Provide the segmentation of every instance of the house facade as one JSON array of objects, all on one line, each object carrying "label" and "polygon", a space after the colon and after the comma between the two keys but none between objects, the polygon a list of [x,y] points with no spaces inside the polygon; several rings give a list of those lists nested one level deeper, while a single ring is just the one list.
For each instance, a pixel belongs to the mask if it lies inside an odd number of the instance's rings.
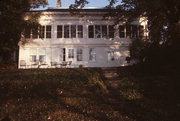
[{"label": "house facade", "polygon": [[44,68],[67,67],[81,67],[79,66],[88,67],[114,67],[125,66],[129,65],[126,59],[130,56],[129,47],[132,39],[137,38],[141,38],[147,36],[147,21],[142,18],[138,19],[133,22],[129,24],[121,23],[114,25],[115,21],[113,17],[107,17],[106,20],[103,16],[109,11],[108,9],[92,8],[78,9],[76,14],[72,14],[71,10],[62,8],[50,8],[46,10],[31,11],[29,14],[37,13],[41,13],[39,20],[40,26],[36,28],[32,29],[26,29],[24,33],[24,38],[29,41],[25,44],[19,43],[19,68]]}]

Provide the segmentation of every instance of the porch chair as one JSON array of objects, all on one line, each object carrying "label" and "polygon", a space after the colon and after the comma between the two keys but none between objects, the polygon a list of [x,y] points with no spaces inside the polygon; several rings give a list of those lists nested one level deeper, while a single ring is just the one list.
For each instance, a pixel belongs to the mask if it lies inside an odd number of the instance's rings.
[{"label": "porch chair", "polygon": [[24,68],[22,67],[26,68],[26,64],[25,60],[20,60],[20,68]]}]

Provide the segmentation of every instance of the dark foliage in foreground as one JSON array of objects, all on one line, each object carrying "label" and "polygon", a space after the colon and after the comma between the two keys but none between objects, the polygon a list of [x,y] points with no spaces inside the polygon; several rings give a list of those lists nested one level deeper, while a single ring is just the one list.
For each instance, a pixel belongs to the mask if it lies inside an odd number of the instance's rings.
[{"label": "dark foliage in foreground", "polygon": [[118,80],[110,81],[104,81],[103,73],[103,69],[98,68],[92,69],[87,68],[71,69],[45,69],[23,70],[0,70],[0,120],[7,116],[12,120],[20,120],[27,121],[34,120],[38,121],[57,120],[79,120],[118,121],[118,120],[125,121],[131,121],[135,120],[140,121],[170,121],[177,121],[180,119],[178,113],[180,110],[180,101],[178,92],[180,91],[179,84],[180,77],[177,68],[167,67],[172,69],[163,68],[162,70],[146,70],[146,67],[142,72],[142,67],[126,67],[122,68],[115,68],[115,69],[119,75]]}]

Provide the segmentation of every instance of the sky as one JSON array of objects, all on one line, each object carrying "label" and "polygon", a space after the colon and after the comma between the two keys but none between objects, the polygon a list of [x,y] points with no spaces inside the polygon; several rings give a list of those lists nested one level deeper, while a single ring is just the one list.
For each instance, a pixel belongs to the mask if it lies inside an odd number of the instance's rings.
[{"label": "sky", "polygon": [[[85,7],[104,7],[109,4],[109,1],[107,0],[87,0],[89,1],[89,5],[88,3]],[[75,0],[61,0],[62,2],[62,7],[66,7],[65,8],[69,7],[70,4],[71,6],[72,2],[73,4]],[[56,7],[56,4],[57,0],[48,0],[49,5],[45,8],[50,7]],[[40,8],[38,9],[42,9],[44,8]]]}]

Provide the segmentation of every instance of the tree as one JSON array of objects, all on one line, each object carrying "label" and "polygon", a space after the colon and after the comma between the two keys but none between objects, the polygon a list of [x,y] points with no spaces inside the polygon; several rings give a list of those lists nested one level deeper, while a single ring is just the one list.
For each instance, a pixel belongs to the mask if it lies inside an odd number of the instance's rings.
[{"label": "tree", "polygon": [[47,5],[47,1],[45,0],[1,0],[0,3],[0,57],[4,58],[3,59],[3,61],[7,62],[9,60],[10,56],[13,51],[17,50],[18,46],[18,42],[19,42],[21,37],[21,33],[25,27],[25,26],[32,25],[36,23],[35,19],[37,18],[33,17],[30,17],[33,19],[25,20],[24,19],[25,13],[33,8],[38,8],[39,6],[43,6]]},{"label": "tree", "polygon": [[[146,0],[122,0],[120,4],[118,5],[114,5],[120,1],[121,0],[109,0],[110,4],[105,7],[112,9],[117,9],[115,10],[119,12],[115,12],[108,15],[110,15],[115,17],[116,19],[116,23],[123,21],[130,22],[139,17],[142,16],[146,17],[148,21],[149,36],[149,40],[145,42],[143,46],[141,44],[141,50],[138,57],[141,57],[141,59],[146,58],[144,62],[150,62],[155,63],[159,61],[160,63],[163,62],[175,62],[179,63],[179,61],[176,53],[180,51],[180,21],[179,16],[180,1],[178,0],[150,0],[152,1]],[[86,0],[79,0],[78,6],[79,5],[81,5],[87,2]],[[135,45],[139,45],[138,43]],[[139,48],[138,46],[136,50]],[[136,49],[134,48],[135,49],[130,49],[132,50]]]}]

